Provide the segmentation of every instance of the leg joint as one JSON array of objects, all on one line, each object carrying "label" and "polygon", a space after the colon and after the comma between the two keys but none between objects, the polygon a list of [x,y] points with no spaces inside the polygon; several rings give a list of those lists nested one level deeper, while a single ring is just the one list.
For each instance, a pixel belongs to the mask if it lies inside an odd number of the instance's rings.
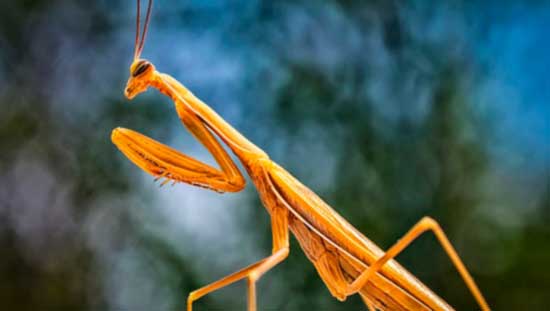
[{"label": "leg joint", "polygon": [[198,292],[195,291],[191,292],[188,296],[187,300],[188,302],[192,302],[196,300],[198,297],[197,298],[197,293]]},{"label": "leg joint", "polygon": [[253,282],[251,283],[258,281],[260,278],[262,276],[255,271],[251,271],[247,277],[248,277],[249,282]]},{"label": "leg joint", "polygon": [[439,229],[440,227],[438,222],[432,218],[428,216],[424,216],[419,223],[420,226],[424,228],[435,229]]}]

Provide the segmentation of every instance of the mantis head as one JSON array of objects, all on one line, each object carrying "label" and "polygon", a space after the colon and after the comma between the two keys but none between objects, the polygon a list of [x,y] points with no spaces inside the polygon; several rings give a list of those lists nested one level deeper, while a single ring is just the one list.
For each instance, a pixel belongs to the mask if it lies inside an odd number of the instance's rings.
[{"label": "mantis head", "polygon": [[130,77],[128,80],[125,90],[125,95],[128,99],[132,99],[139,94],[147,90],[152,81],[154,77],[155,68],[153,64],[146,60],[142,59],[138,59],[133,62],[130,68]]},{"label": "mantis head", "polygon": [[130,76],[125,89],[125,95],[128,99],[132,99],[139,94],[147,90],[147,89],[151,84],[154,78],[155,68],[149,61],[139,58],[143,49],[144,44],[151,13],[152,4],[152,0],[149,0],[146,16],[146,18],[140,40],[140,18],[141,14],[140,9],[140,0],[137,0],[137,7],[136,32],[134,50],[134,60],[130,68]]}]

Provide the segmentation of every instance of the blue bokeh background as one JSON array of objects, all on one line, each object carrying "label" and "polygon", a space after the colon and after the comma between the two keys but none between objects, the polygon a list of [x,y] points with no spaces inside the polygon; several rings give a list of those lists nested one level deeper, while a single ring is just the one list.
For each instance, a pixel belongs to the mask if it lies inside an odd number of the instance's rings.
[{"label": "blue bokeh background", "polygon": [[[155,2],[151,25],[143,56],[153,62],[158,70],[174,76],[278,162],[327,201],[364,234],[385,249],[390,246],[425,214],[436,218],[444,228],[495,310],[545,310],[550,286],[550,147],[550,47],[547,34],[550,24],[550,2],[546,1],[314,1],[166,1]],[[132,128],[209,163],[214,163],[205,150],[181,126],[170,101],[153,90],[129,102],[122,96],[134,45],[135,1],[2,1],[0,12],[0,310],[182,310],[189,292],[266,256],[271,249],[268,217],[251,185],[243,193],[222,195],[185,185],[159,188],[152,178],[136,168],[110,142],[110,131],[117,126]],[[334,300],[293,239],[289,259],[262,278],[258,289],[260,310],[358,310],[364,307],[359,297],[351,297],[344,303]],[[432,235],[425,235],[397,259],[458,310],[473,310],[477,306]],[[245,310],[245,285],[240,283],[200,299],[195,310]]]}]

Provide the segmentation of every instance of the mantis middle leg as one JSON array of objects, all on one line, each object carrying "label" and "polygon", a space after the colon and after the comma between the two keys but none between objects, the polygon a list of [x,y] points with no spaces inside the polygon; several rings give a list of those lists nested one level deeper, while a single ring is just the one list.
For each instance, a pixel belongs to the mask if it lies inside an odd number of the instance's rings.
[{"label": "mantis middle leg", "polygon": [[257,262],[232,274],[212,283],[194,291],[189,294],[187,302],[187,310],[192,311],[192,306],[193,302],[210,293],[240,280],[247,278],[248,296],[248,311],[256,311],[256,283],[261,277],[265,273],[288,257],[289,251],[288,218],[288,213],[286,209],[279,207],[273,210],[271,214],[273,241],[273,250],[272,255]]}]

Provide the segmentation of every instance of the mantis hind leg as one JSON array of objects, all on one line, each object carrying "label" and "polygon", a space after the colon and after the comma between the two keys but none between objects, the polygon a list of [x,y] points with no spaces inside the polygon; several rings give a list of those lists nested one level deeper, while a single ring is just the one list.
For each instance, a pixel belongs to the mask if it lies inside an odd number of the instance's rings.
[{"label": "mantis hind leg", "polygon": [[478,287],[444,232],[436,221],[429,217],[424,217],[414,226],[395,244],[380,258],[376,261],[368,268],[362,272],[348,288],[348,293],[354,293],[360,290],[367,282],[374,275],[381,269],[383,265],[396,256],[409,246],[412,242],[425,232],[432,231],[449,257],[451,261],[456,268],[473,296],[483,311],[491,310]]}]

